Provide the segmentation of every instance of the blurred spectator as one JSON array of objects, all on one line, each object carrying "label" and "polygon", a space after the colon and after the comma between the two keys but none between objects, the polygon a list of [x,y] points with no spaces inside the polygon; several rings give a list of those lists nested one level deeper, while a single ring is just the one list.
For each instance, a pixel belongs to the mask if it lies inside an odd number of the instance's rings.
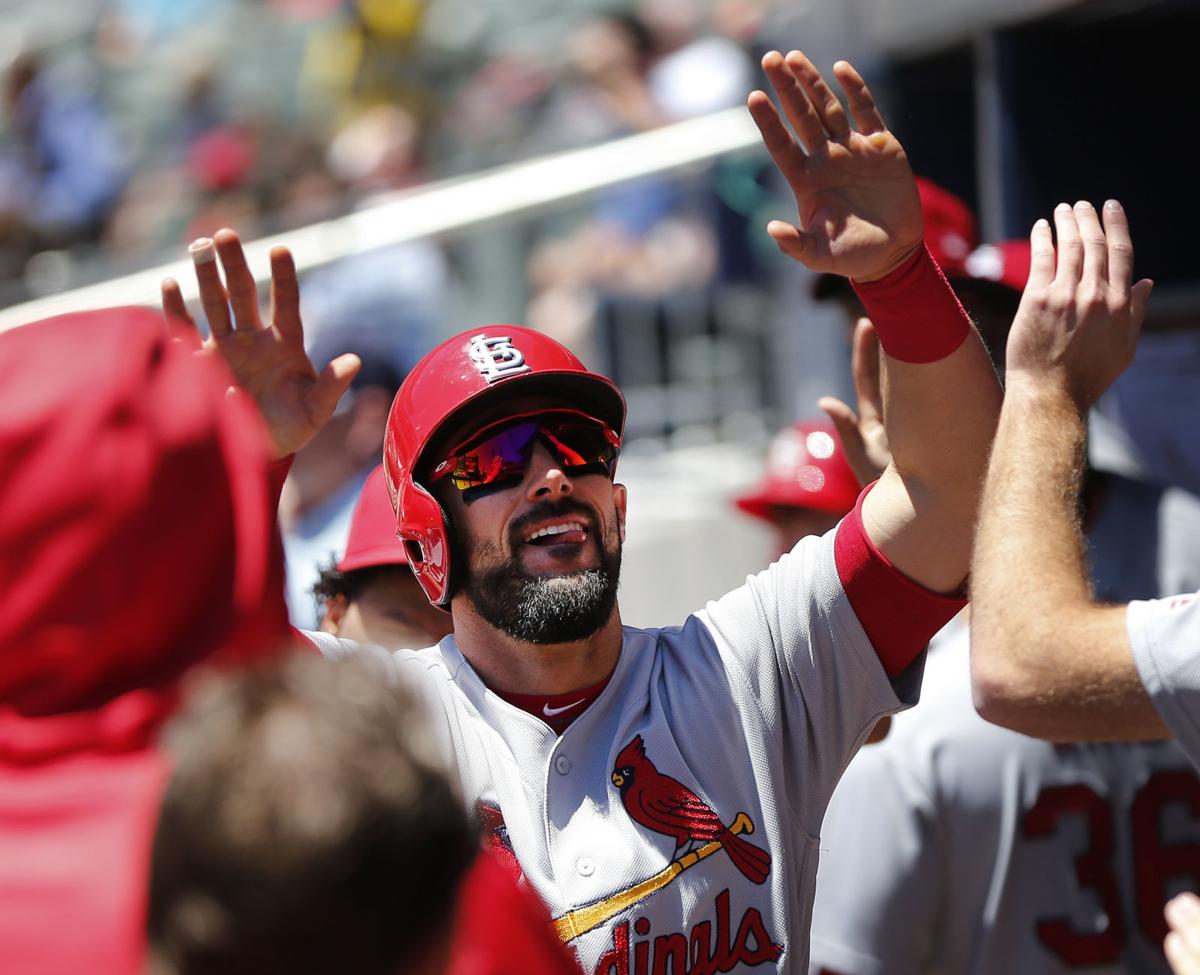
[{"label": "blurred spectator", "polygon": [[756,86],[757,80],[745,51],[734,41],[717,33],[704,34],[703,5],[695,0],[639,0],[637,11],[654,39],[655,59],[649,70],[648,82],[655,101],[666,118],[673,120],[689,118],[743,104],[749,91]]},{"label": "blurred spectator", "polygon": [[[385,247],[344,259],[306,275],[302,299],[307,331],[315,343],[335,345],[337,335],[349,335],[373,349],[375,357],[382,357],[402,376],[436,342],[445,315],[449,277],[443,252],[435,241],[422,239]],[[368,206],[384,197],[422,182],[425,178],[420,155],[420,133],[412,117],[398,108],[381,107],[362,114],[336,134],[327,151],[328,170],[358,206]]]},{"label": "blurred spectator", "polygon": [[11,121],[6,139],[0,145],[0,275],[16,276],[28,258],[40,250],[96,240],[128,176],[128,164],[118,137],[101,105],[91,93],[67,90],[46,73],[36,55],[23,52],[10,63],[5,76],[5,107]]},{"label": "blurred spectator", "polygon": [[322,570],[312,592],[319,602],[320,630],[352,641],[394,649],[418,649],[433,645],[452,630],[451,615],[431,605],[409,567],[404,545],[396,534],[396,520],[381,464],[370,473],[355,508],[343,556],[334,564]]},{"label": "blurred spectator", "polygon": [[295,457],[281,498],[280,513],[287,564],[287,595],[292,622],[301,629],[316,629],[317,619],[312,593],[320,565],[328,563],[346,544],[353,512],[368,477],[382,455],[383,437],[388,412],[401,378],[386,357],[339,333],[311,354],[318,371],[334,356],[322,353],[321,348],[336,348],[337,353],[357,352],[364,363],[347,393],[343,396],[330,420]]},{"label": "blurred spectator", "polygon": [[290,637],[282,594],[282,568],[268,486],[266,431],[249,403],[225,396],[232,379],[213,359],[197,359],[194,339],[169,333],[159,316],[143,309],[114,309],[66,316],[0,334],[0,453],[6,460],[0,487],[0,580],[6,596],[0,628],[0,969],[14,973],[136,975],[143,970],[145,905],[153,826],[168,765],[155,744],[159,727],[176,705],[183,676],[196,664],[232,666],[273,654]]},{"label": "blurred spectator", "polygon": [[280,668],[247,673],[204,692],[169,730],[167,743],[176,759],[155,838],[148,922],[155,970],[160,975],[190,975],[280,972],[316,975],[431,975],[447,971],[457,891],[480,848],[477,833],[443,768],[441,751],[416,697],[383,676],[370,657],[333,661],[296,656]]}]

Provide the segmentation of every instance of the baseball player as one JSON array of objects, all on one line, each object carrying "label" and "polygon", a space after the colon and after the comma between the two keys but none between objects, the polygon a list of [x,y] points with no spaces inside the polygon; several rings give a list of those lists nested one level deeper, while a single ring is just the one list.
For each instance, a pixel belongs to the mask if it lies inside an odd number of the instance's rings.
[{"label": "baseball player", "polygon": [[855,755],[829,805],[822,834],[822,854],[812,926],[812,971],[836,975],[929,973],[1049,975],[1083,969],[1098,973],[1165,973],[1163,904],[1172,893],[1200,884],[1200,779],[1175,742],[1057,745],[990,725],[975,713],[971,700],[966,621],[952,624],[930,653],[919,707],[894,719],[888,739]]},{"label": "baseball player", "polygon": [[[760,91],[748,103],[773,157],[796,194],[800,226],[774,220],[767,229],[783,251],[813,268],[854,277],[885,349],[887,434],[896,460],[833,532],[805,540],[765,571],[676,626],[645,630],[622,627],[616,600],[627,493],[614,479],[626,409],[619,390],[545,335],[516,326],[474,327],[436,347],[412,370],[393,403],[383,461],[411,566],[431,602],[451,609],[455,631],[429,652],[396,654],[396,665],[444,719],[444,739],[467,795],[520,875],[551,905],[556,930],[589,972],[641,975],[671,971],[806,971],[808,927],[821,816],[837,778],[875,720],[912,702],[928,637],[960,608],[978,480],[999,403],[999,387],[977,335],[923,245],[920,206],[908,163],[857,72],[843,61],[833,69],[848,97],[850,116],[805,55],[769,53],[763,63],[792,131]],[[229,286],[207,252],[197,267],[216,345],[253,375],[253,348],[294,350],[291,391],[329,389],[339,380],[316,378],[302,353],[294,272],[284,250],[274,252],[275,323],[263,325],[237,235],[221,231],[214,240]],[[282,408],[267,383],[257,391],[265,412],[297,432],[306,428],[304,412]],[[316,634],[326,649],[340,641]]]},{"label": "baseball player", "polygon": [[395,534],[395,517],[381,465],[370,473],[354,509],[344,553],[337,562],[321,571],[313,593],[321,602],[320,630],[347,639],[388,648],[423,648],[436,642],[451,631],[451,617],[430,603],[409,568],[405,548]]}]

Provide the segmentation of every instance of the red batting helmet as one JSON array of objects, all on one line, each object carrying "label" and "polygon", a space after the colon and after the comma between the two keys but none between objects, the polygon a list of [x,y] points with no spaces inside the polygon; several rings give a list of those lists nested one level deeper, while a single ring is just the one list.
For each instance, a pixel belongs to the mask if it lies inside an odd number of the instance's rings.
[{"label": "red batting helmet", "polygon": [[810,508],[841,516],[853,508],[860,490],[858,482],[847,462],[831,422],[817,420],[799,422],[777,434],[769,448],[766,472],[762,483],[752,492],[735,499],[735,504],[748,514],[770,521],[775,507]]},{"label": "red batting helmet", "polygon": [[544,397],[569,405],[601,420],[621,435],[626,411],[624,398],[612,380],[588,370],[567,348],[545,334],[521,326],[498,324],[464,331],[437,346],[416,365],[400,387],[390,411],[384,446],[384,465],[387,484],[396,512],[396,533],[405,541],[411,568],[432,604],[444,607],[450,601],[450,565],[449,523],[439,503],[416,477],[425,470],[429,448],[474,415],[500,410],[504,401],[527,396]]}]

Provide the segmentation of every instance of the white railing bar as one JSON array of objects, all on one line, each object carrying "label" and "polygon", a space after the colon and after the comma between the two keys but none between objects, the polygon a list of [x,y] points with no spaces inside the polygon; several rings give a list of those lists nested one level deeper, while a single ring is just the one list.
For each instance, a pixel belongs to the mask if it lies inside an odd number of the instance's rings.
[{"label": "white railing bar", "polygon": [[[245,246],[249,263],[261,282],[267,279],[269,250],[279,244],[287,244],[302,272],[349,256],[414,239],[460,231],[490,221],[523,215],[633,179],[693,166],[722,155],[759,146],[759,135],[745,108],[737,107],[592,147],[572,150],[502,167],[475,176],[443,181],[407,192],[345,216],[248,242]],[[157,304],[161,279],[176,277],[189,301],[197,296],[189,259],[183,259],[0,310],[0,331],[70,311],[127,304]]]}]

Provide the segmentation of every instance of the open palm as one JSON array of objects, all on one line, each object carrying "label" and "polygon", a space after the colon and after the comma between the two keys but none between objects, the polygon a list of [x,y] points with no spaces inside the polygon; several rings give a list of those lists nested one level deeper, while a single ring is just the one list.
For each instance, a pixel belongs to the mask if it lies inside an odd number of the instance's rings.
[{"label": "open palm", "polygon": [[[223,357],[241,388],[255,400],[269,429],[277,455],[286,456],[302,448],[326,422],[361,365],[356,355],[338,356],[319,375],[306,355],[300,313],[297,274],[292,256],[286,248],[278,247],[271,251],[272,276],[269,321],[261,319],[256,285],[237,234],[228,229],[216,232],[212,241],[202,240],[192,245],[200,294],[212,335],[203,343],[203,354]],[[167,278],[162,287],[163,308],[167,316],[195,327],[176,281]],[[226,275],[222,283],[217,255]]]},{"label": "open palm", "polygon": [[900,266],[922,244],[923,222],[915,181],[902,145],[886,127],[865,83],[855,69],[844,60],[834,65],[834,73],[845,92],[856,131],[837,97],[805,54],[794,50],[785,57],[770,51],[761,62],[791,128],[786,127],[768,96],[762,90],[751,93],[747,103],[767,148],[797,200],[798,225],[773,220],[767,229],[782,251],[817,272],[833,273],[863,281],[880,279]]}]

